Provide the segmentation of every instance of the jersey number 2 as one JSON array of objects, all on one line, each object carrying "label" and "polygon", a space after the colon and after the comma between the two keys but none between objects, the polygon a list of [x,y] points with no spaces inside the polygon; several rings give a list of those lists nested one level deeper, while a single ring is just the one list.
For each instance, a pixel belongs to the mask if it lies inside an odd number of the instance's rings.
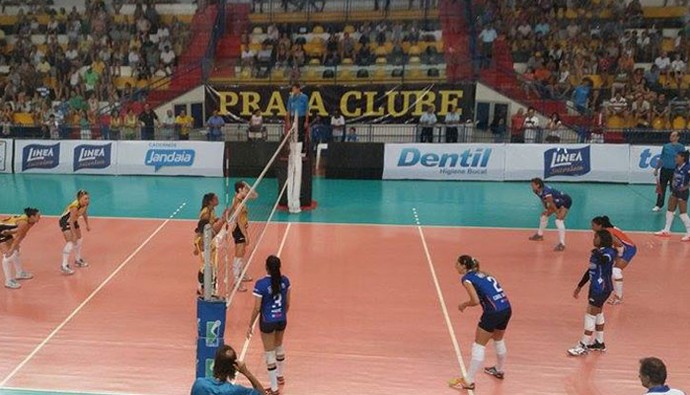
[{"label": "jersey number 2", "polygon": [[496,291],[496,292],[501,293],[503,292],[502,288],[499,285],[496,279],[490,276],[488,276],[487,279],[493,286]]}]

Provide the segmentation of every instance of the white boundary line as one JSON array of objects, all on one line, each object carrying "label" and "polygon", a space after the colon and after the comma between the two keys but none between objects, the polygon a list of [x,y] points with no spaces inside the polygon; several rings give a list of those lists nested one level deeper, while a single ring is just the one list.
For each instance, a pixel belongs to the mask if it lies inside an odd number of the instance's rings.
[{"label": "white boundary line", "polygon": [[[463,377],[467,374],[466,368],[463,359],[462,354],[449,314],[436,272],[432,260],[429,250],[422,228],[416,208],[412,209],[417,229],[421,240],[428,265],[435,287],[440,305],[451,340]],[[474,390],[467,390],[470,395],[474,394]]]},{"label": "white boundary line", "polygon": [[[291,227],[291,223],[288,224],[282,239],[278,250],[276,254],[279,258],[282,253],[284,247]],[[252,336],[246,338],[239,356],[239,360],[244,360],[250,344]],[[251,324],[253,329],[255,326],[258,320],[258,316],[257,319]]]},{"label": "white boundary line", "polygon": [[84,301],[80,304],[56,327],[50,333],[45,339],[35,347],[31,353],[26,356],[24,360],[11,371],[0,383],[0,388],[3,388],[45,345],[82,310],[125,266],[155,237],[186,204],[184,201],[175,211],[147,237],[112,273],[95,289],[91,293]]},{"label": "white boundary line", "polygon": [[34,388],[6,387],[2,387],[3,390],[12,391],[26,392],[41,393],[50,394],[73,395],[152,395],[150,394],[137,393],[129,392],[103,391],[94,392],[71,390],[42,389]]}]

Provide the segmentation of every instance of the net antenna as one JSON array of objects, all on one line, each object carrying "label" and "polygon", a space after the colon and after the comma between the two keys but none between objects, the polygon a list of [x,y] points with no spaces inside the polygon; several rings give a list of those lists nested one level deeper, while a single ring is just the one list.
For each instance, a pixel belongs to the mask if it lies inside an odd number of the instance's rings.
[{"label": "net antenna", "polygon": [[[237,218],[242,210],[255,193],[259,184],[263,181],[269,171],[284,148],[297,134],[297,117],[295,121],[285,134],[274,153],[262,171],[256,179],[249,187],[249,192],[237,205],[234,210],[227,214],[227,223],[223,230],[215,237],[214,242],[216,246],[216,255],[224,253],[225,258],[224,281],[226,306],[230,306],[241,285],[241,281],[236,281],[234,285],[230,287],[229,257],[232,243],[231,233],[235,226]],[[259,235],[239,277],[240,279],[244,278],[255,255],[268,227],[269,226],[265,226]],[[278,207],[280,201],[287,188],[287,183],[282,187],[269,215],[266,221],[270,222]],[[228,202],[226,207],[231,207],[229,192],[228,193]],[[230,189],[229,178],[226,181],[228,190]]]}]

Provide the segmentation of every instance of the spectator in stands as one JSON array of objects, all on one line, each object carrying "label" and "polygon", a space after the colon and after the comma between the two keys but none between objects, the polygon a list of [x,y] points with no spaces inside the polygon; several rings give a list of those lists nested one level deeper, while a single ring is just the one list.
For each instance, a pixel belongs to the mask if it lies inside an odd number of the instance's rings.
[{"label": "spectator in stands", "polygon": [[306,53],[302,44],[297,44],[293,46],[292,56],[292,60],[293,66],[300,67],[304,66],[306,59]]},{"label": "spectator in stands", "polygon": [[248,133],[248,141],[261,141],[266,139],[265,127],[261,111],[257,109],[252,115],[249,122]]},{"label": "spectator in stands", "polygon": [[524,142],[523,134],[524,122],[526,118],[525,115],[524,110],[521,106],[516,113],[511,117],[511,142],[516,143],[520,142]]},{"label": "spectator in stands", "polygon": [[348,58],[352,59],[355,55],[355,42],[348,32],[345,32],[341,41],[340,42],[340,58],[343,59]]},{"label": "spectator in stands", "polygon": [[219,115],[218,110],[214,110],[212,116],[208,119],[206,123],[208,128],[208,133],[207,137],[208,141],[222,141],[223,133],[222,128],[224,127],[225,123],[224,119]]},{"label": "spectator in stands", "polygon": [[[195,381],[191,391],[191,395],[264,395],[265,393],[263,386],[253,374],[249,371],[244,362],[239,360],[235,351],[230,345],[225,345],[218,348],[215,357],[213,367],[213,378],[199,378]],[[237,372],[246,377],[252,385],[253,390],[241,386],[233,383],[236,377]]]},{"label": "spectator in stands", "polygon": [[445,125],[445,139],[446,143],[458,143],[458,128],[461,121],[461,109],[459,106],[455,106],[454,111],[447,113],[444,120]]},{"label": "spectator in stands", "polygon": [[667,376],[667,370],[665,365],[662,360],[654,357],[640,359],[639,378],[643,387],[647,388],[648,390],[647,394],[685,395],[685,393],[680,390],[672,389],[666,384]]},{"label": "spectator in stands", "polygon": [[666,98],[666,94],[660,93],[656,101],[653,106],[652,112],[655,122],[658,118],[662,123],[665,128],[669,121],[669,104]]},{"label": "spectator in stands", "polygon": [[165,46],[163,50],[160,55],[160,60],[162,68],[166,75],[168,76],[172,75],[172,70],[176,57],[175,53],[169,46]]},{"label": "spectator in stands", "polygon": [[573,91],[572,95],[572,99],[577,111],[582,114],[587,114],[589,102],[592,83],[589,79],[585,78]]},{"label": "spectator in stands", "polygon": [[664,204],[666,191],[669,187],[674,176],[674,172],[676,167],[675,158],[677,154],[684,151],[685,147],[679,143],[679,132],[674,131],[669,134],[669,143],[664,144],[658,161],[654,169],[654,176],[659,178],[657,190],[657,199],[655,207],[652,210],[656,212],[661,210]]},{"label": "spectator in stands", "polygon": [[507,131],[505,121],[505,114],[501,113],[496,113],[490,125],[490,130],[493,136],[493,140],[495,143],[499,143],[503,142],[504,136],[506,136]]},{"label": "spectator in stands", "polygon": [[671,61],[667,54],[668,53],[664,51],[655,59],[654,64],[658,67],[660,74],[665,75],[670,71]]},{"label": "spectator in stands", "polygon": [[175,118],[172,109],[168,109],[165,116],[163,118],[162,123],[161,134],[162,139],[167,140],[175,140]]},{"label": "spectator in stands", "polygon": [[616,92],[614,97],[609,100],[607,108],[607,117],[615,116],[619,116],[623,118],[627,118],[628,104],[626,98],[623,97],[620,91]]},{"label": "spectator in stands", "polygon": [[357,142],[358,140],[357,132],[355,127],[350,127],[346,139],[347,142]]},{"label": "spectator in stands", "polygon": [[286,46],[282,43],[275,47],[274,45],[275,50],[274,61],[274,68],[283,68],[287,67],[290,59],[290,54]]},{"label": "spectator in stands", "polygon": [[660,82],[659,83],[660,77],[660,72],[659,67],[655,64],[653,64],[648,71],[644,71],[644,77],[646,84],[650,89],[654,91],[658,91],[662,89]]},{"label": "spectator in stands", "polygon": [[112,110],[110,116],[111,114],[111,120],[110,129],[111,135],[114,140],[118,140],[122,139],[122,133],[124,124],[124,120],[120,112],[116,110]]},{"label": "spectator in stands", "polygon": [[193,117],[187,115],[185,110],[181,110],[175,121],[176,127],[178,130],[179,140],[190,140],[190,132],[193,126],[194,121]]},{"label": "spectator in stands", "polygon": [[554,112],[551,116],[548,123],[546,128],[547,132],[547,135],[544,142],[551,143],[560,143],[562,138],[562,130],[563,126],[559,114]]},{"label": "spectator in stands", "polygon": [[638,94],[635,101],[632,104],[632,113],[634,121],[637,127],[641,128],[645,128],[649,127],[650,123],[651,106],[649,102],[645,98],[642,94]]},{"label": "spectator in stands", "polygon": [[540,130],[540,123],[535,111],[534,107],[529,107],[525,119],[523,123],[524,135],[524,142],[532,144],[538,142],[539,138]]},{"label": "spectator in stands", "polygon": [[670,70],[669,77],[672,77],[678,89],[681,89],[681,85],[683,84],[683,80],[687,70],[687,65],[682,58],[680,53],[676,53],[675,57],[670,66]]},{"label": "spectator in stands", "polygon": [[679,118],[684,122],[685,118],[687,118],[688,112],[688,107],[689,103],[684,95],[678,95],[671,100],[669,104],[670,110],[670,118],[671,122],[675,122],[676,119]]},{"label": "spectator in stands", "polygon": [[144,107],[144,111],[139,115],[138,119],[141,125],[141,140],[155,140],[155,126],[159,123],[159,119],[156,113],[153,111],[147,102]]},{"label": "spectator in stands", "polygon": [[481,60],[482,68],[487,68],[490,66],[493,55],[493,44],[498,36],[496,31],[491,23],[488,23],[479,34],[479,38],[482,42],[481,51]]},{"label": "spectator in stands", "polygon": [[427,106],[426,112],[421,115],[419,122],[419,126],[421,129],[420,138],[420,142],[425,143],[424,142],[433,143],[433,134],[434,128],[438,122],[437,118],[435,114],[435,110],[434,106]]},{"label": "spectator in stands", "polygon": [[246,47],[242,50],[241,57],[241,65],[244,69],[245,68],[253,69],[256,54],[254,52],[249,46],[244,46]]},{"label": "spectator in stands", "polygon": [[520,77],[522,82],[523,88],[528,99],[530,98],[532,92],[539,97],[539,92],[537,88],[537,83],[535,75],[534,68],[528,67],[524,73]]},{"label": "spectator in stands", "polygon": [[330,123],[332,132],[332,141],[339,142],[344,141],[345,137],[345,120],[343,116],[340,111],[336,109],[331,117]]},{"label": "spectator in stands", "polygon": [[359,50],[356,56],[356,61],[357,65],[362,66],[370,66],[373,62],[373,56],[369,47],[369,45],[361,45]]}]

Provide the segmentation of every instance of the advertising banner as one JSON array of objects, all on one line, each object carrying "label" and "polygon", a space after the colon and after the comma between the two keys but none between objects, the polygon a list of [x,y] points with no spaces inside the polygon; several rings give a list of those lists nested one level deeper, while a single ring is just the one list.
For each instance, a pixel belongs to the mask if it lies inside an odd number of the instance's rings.
[{"label": "advertising banner", "polygon": [[502,144],[385,144],[383,179],[418,179],[441,180],[491,180],[502,181],[504,177],[504,171],[506,156],[506,145]]},{"label": "advertising banner", "polygon": [[632,184],[653,184],[657,182],[654,176],[654,170],[660,157],[662,146],[630,146],[630,155],[629,182]]},{"label": "advertising banner", "polygon": [[[355,86],[332,85],[322,86],[305,86],[302,91],[308,98],[308,110],[312,117],[316,115],[329,118],[337,110],[342,114],[348,123],[406,123],[416,121],[429,106],[434,106],[436,115],[441,119],[457,107],[461,108],[463,117],[471,117],[474,108],[475,84],[422,84],[390,85],[370,85],[364,84]],[[228,122],[247,122],[255,111],[259,110],[265,119],[284,119],[287,112],[287,105],[291,90],[291,86],[206,86],[205,96],[207,119],[215,109]]]},{"label": "advertising banner", "polygon": [[13,144],[13,140],[7,139],[0,139],[0,173],[11,173],[12,171]]},{"label": "advertising banner", "polygon": [[505,180],[528,180],[535,177],[540,177],[546,180],[555,181],[588,182],[586,181],[619,182],[627,183],[629,179],[630,159],[630,145],[605,145],[601,144],[587,145],[574,145],[522,144],[520,145],[512,145],[507,148],[505,164]]},{"label": "advertising banner", "polygon": [[161,175],[184,176],[199,176],[218,177],[223,176],[223,161],[225,142],[171,141],[152,141],[148,142],[128,141],[119,142],[117,157],[118,174],[125,175]]},{"label": "advertising banner", "polygon": [[41,140],[16,140],[15,155],[15,172],[47,173],[60,174],[116,174],[116,165],[117,142],[109,141],[94,141],[72,140],[59,141]]}]

